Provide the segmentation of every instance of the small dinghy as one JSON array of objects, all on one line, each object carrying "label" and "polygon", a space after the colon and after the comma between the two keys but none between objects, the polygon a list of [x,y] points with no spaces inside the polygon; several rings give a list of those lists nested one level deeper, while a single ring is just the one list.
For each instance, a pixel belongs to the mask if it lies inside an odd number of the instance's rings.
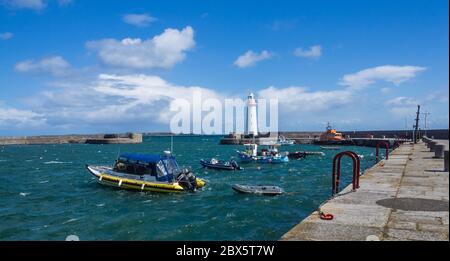
[{"label": "small dinghy", "polygon": [[289,159],[300,159],[305,157],[306,155],[306,153],[305,152],[297,151],[295,152],[289,152],[287,155]]},{"label": "small dinghy", "polygon": [[282,194],[284,192],[282,188],[275,186],[267,186],[259,185],[255,186],[243,185],[236,184],[232,186],[232,189],[240,193],[246,193],[259,194],[273,196]]},{"label": "small dinghy", "polygon": [[308,155],[312,155],[325,156],[325,153],[321,151],[304,151],[302,152],[306,155],[304,156]]},{"label": "small dinghy", "polygon": [[340,148],[341,147],[333,146],[320,146],[321,149],[330,150],[339,150]]},{"label": "small dinghy", "polygon": [[204,167],[213,169],[230,170],[240,170],[242,169],[238,164],[237,162],[233,160],[229,161],[223,161],[213,158],[209,160],[200,159],[200,164]]}]

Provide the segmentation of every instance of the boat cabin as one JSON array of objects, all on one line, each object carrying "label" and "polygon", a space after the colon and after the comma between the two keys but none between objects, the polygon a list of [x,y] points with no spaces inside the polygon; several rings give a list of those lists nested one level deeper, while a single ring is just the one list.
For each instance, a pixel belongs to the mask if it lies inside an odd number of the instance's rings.
[{"label": "boat cabin", "polygon": [[169,155],[147,154],[121,154],[116,161],[113,168],[113,171],[121,173],[139,175],[141,176],[146,175],[155,176],[157,181],[172,181],[175,175],[179,173],[179,168],[174,156]]},{"label": "boat cabin", "polygon": [[244,144],[245,148],[245,152],[247,155],[256,156],[276,156],[279,154],[278,147],[281,145],[277,144],[261,144],[261,148],[262,147],[261,151],[258,151],[258,145],[256,144],[250,143],[252,144]]}]

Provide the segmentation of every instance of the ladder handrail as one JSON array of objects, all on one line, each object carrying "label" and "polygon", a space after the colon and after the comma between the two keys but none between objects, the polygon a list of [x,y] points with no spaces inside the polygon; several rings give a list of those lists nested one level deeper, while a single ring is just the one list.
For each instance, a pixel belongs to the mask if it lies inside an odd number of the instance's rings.
[{"label": "ladder handrail", "polygon": [[360,187],[359,186],[360,166],[360,159],[358,155],[354,152],[352,151],[345,151],[343,152],[337,153],[333,159],[333,163],[332,184],[332,196],[333,196],[339,192],[339,187],[341,171],[341,160],[343,156],[347,156],[351,158],[353,162],[353,167],[352,186],[353,190],[355,190]]}]

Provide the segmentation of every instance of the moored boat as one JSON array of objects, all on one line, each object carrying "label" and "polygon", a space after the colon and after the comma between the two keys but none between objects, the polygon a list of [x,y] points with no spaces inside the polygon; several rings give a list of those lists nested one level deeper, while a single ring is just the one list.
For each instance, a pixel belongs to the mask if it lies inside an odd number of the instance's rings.
[{"label": "moored boat", "polygon": [[296,152],[288,152],[287,156],[288,156],[289,159],[300,159],[305,157],[307,153],[299,151],[294,151]]},{"label": "moored boat", "polygon": [[264,148],[258,151],[258,145],[253,143],[249,144],[244,144],[246,150],[242,151],[237,151],[238,157],[241,162],[246,162],[269,163],[284,163],[289,162],[289,156],[285,153],[279,153],[277,148],[278,144],[262,145],[263,146],[267,146],[267,148]]},{"label": "moored boat", "polygon": [[320,146],[321,149],[328,150],[339,150],[340,148],[341,147],[333,146]]},{"label": "moored boat", "polygon": [[325,156],[326,154],[324,152],[320,151],[304,151],[303,154],[304,152],[305,156],[312,155]]},{"label": "moored boat", "polygon": [[121,154],[116,161],[113,167],[109,166],[98,166],[86,165],[87,170],[102,184],[127,189],[143,191],[164,192],[173,192],[194,191],[199,188],[205,186],[205,181],[194,176],[193,173],[187,170],[181,170],[178,165],[174,156],[169,153],[163,155],[153,154]]},{"label": "moored boat", "polygon": [[275,186],[258,185],[256,186],[247,185],[233,184],[232,189],[240,193],[255,194],[269,195],[272,196],[279,195],[283,193],[284,193],[283,189],[279,187]]},{"label": "moored boat", "polygon": [[213,169],[228,170],[240,170],[242,169],[235,160],[227,161],[218,160],[214,158],[213,158],[209,160],[200,159],[200,164],[204,167]]},{"label": "moored boat", "polygon": [[283,136],[281,134],[278,138],[277,143],[280,145],[293,145],[295,144],[295,140],[287,139]]},{"label": "moored boat", "polygon": [[329,121],[327,124],[326,131],[319,136],[319,141],[322,142],[340,142],[345,140],[344,136],[342,134],[337,132],[335,128],[334,130],[329,123]]}]

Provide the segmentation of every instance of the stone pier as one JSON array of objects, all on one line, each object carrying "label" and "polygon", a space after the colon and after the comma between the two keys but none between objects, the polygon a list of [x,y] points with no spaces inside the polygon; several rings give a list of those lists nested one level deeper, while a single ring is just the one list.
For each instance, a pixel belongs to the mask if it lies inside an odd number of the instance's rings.
[{"label": "stone pier", "polygon": [[342,240],[428,240],[432,241],[443,240],[449,240],[449,172],[444,170],[444,160],[436,157],[423,143],[414,144],[405,142],[390,155],[388,160],[383,160],[363,174],[360,179],[360,188],[353,192],[351,186],[348,186],[335,197],[324,203],[320,208],[322,212],[331,214],[335,217],[331,220],[321,220],[317,210],[282,236],[281,240],[315,240],[319,241]]}]

